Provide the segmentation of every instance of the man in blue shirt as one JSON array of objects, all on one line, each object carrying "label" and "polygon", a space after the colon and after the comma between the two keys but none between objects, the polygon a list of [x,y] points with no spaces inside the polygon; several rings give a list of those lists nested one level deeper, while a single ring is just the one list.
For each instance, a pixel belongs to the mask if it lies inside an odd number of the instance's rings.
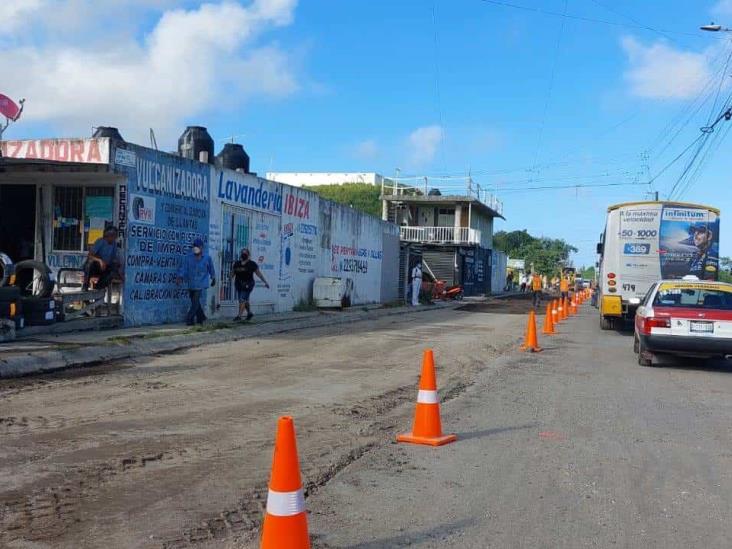
[{"label": "man in blue shirt", "polygon": [[88,290],[91,278],[96,277],[98,281],[94,284],[95,289],[102,289],[107,287],[113,278],[121,279],[123,278],[121,270],[122,266],[119,256],[119,249],[117,243],[117,237],[118,233],[116,227],[110,226],[104,230],[103,237],[96,240],[92,246],[88,254],[87,260],[84,265],[84,273],[83,290]]},{"label": "man in blue shirt", "polygon": [[193,325],[195,320],[201,325],[206,319],[201,303],[201,299],[205,299],[205,291],[209,286],[213,287],[216,282],[213,262],[209,255],[203,252],[203,241],[199,237],[193,241],[191,252],[183,258],[181,266],[178,272],[177,284],[186,283],[191,303],[186,318],[187,325]]}]

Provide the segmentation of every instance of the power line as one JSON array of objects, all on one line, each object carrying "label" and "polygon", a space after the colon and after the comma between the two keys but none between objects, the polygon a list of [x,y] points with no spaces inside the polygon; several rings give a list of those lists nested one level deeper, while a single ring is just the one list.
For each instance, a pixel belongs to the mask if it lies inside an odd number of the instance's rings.
[{"label": "power line", "polygon": [[642,28],[646,28],[673,42],[678,44],[679,42],[669,34],[662,30],[657,30],[650,27],[645,26],[644,24],[630,16],[621,12],[614,8],[606,5],[598,0],[591,0],[592,2],[606,10],[611,12],[619,16],[627,19],[636,25]]},{"label": "power line", "polygon": [[[562,19],[555,46],[554,55],[549,82],[545,99],[541,122],[539,130],[534,158],[534,163],[533,170],[535,170],[538,160],[542,144],[548,110],[553,91],[556,71],[560,54],[561,43],[565,27],[565,19]],[[568,0],[564,1],[564,13],[566,14],[568,6]]]},{"label": "power line", "polygon": [[602,187],[638,186],[644,186],[649,184],[646,182],[619,182],[617,183],[591,184],[578,184],[562,185],[540,186],[515,188],[501,189],[501,194],[509,192],[513,194],[519,192],[538,190],[550,190],[573,189],[595,188]]},{"label": "power line", "polygon": [[674,164],[692,147],[700,140],[702,139],[704,134],[701,134],[693,141],[680,153],[673,159],[668,163],[647,182],[651,184],[654,182]]},{"label": "power line", "polygon": [[689,36],[700,37],[699,33],[694,33],[679,31],[674,31],[656,28],[641,24],[626,24],[612,21],[569,14],[565,14],[548,10],[520,5],[499,0],[481,0],[482,2],[510,8],[532,12],[547,15],[577,20],[586,22],[602,24],[619,27],[623,27],[640,29],[658,33],[665,33]]}]

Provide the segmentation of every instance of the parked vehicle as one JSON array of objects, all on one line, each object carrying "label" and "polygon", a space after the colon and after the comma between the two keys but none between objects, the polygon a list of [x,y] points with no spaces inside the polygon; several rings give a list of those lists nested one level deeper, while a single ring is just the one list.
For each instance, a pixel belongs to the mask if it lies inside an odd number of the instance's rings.
[{"label": "parked vehicle", "polygon": [[679,279],[690,274],[704,280],[716,280],[718,275],[719,247],[719,209],[700,205],[671,202],[636,202],[609,206],[605,229],[597,246],[597,251],[600,255],[598,283],[601,329],[612,329],[617,321],[633,319],[638,306],[652,284],[660,279]]},{"label": "parked vehicle", "polygon": [[445,300],[447,299],[462,300],[464,296],[463,288],[460,285],[448,286],[444,280],[436,280],[432,285],[432,299],[435,300],[441,299]]},{"label": "parked vehicle", "polygon": [[693,275],[680,280],[662,280],[652,285],[635,315],[634,347],[640,365],[651,366],[655,354],[666,354],[707,358],[716,357],[732,358],[732,284],[700,280]]}]

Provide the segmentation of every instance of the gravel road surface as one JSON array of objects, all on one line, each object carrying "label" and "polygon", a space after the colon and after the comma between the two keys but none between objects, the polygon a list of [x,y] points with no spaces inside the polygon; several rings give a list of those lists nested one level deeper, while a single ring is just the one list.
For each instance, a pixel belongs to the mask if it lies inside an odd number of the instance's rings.
[{"label": "gravel road surface", "polygon": [[430,345],[441,359],[441,393],[448,402],[463,393],[483,370],[497,367],[492,360],[516,347],[525,319],[526,302],[483,304],[481,312],[444,310],[394,316],[335,327],[312,329],[205,347],[137,362],[124,362],[32,378],[0,381],[0,547],[31,549],[62,548],[123,548],[238,547],[254,538],[262,515],[277,416],[291,413],[295,418],[307,494],[317,493],[338,471],[389,441],[398,426],[405,425],[412,412],[422,350]]}]

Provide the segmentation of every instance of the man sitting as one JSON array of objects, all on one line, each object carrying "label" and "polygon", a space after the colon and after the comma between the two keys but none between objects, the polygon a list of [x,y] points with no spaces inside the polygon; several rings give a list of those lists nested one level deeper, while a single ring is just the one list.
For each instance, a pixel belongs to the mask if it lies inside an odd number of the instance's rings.
[{"label": "man sitting", "polygon": [[122,279],[121,269],[122,265],[119,256],[119,249],[116,242],[118,233],[116,227],[110,226],[105,229],[103,237],[96,240],[88,254],[87,260],[84,266],[84,277],[83,288],[86,292],[89,288],[91,278],[97,278],[94,289],[103,289],[108,287],[113,278]]}]

